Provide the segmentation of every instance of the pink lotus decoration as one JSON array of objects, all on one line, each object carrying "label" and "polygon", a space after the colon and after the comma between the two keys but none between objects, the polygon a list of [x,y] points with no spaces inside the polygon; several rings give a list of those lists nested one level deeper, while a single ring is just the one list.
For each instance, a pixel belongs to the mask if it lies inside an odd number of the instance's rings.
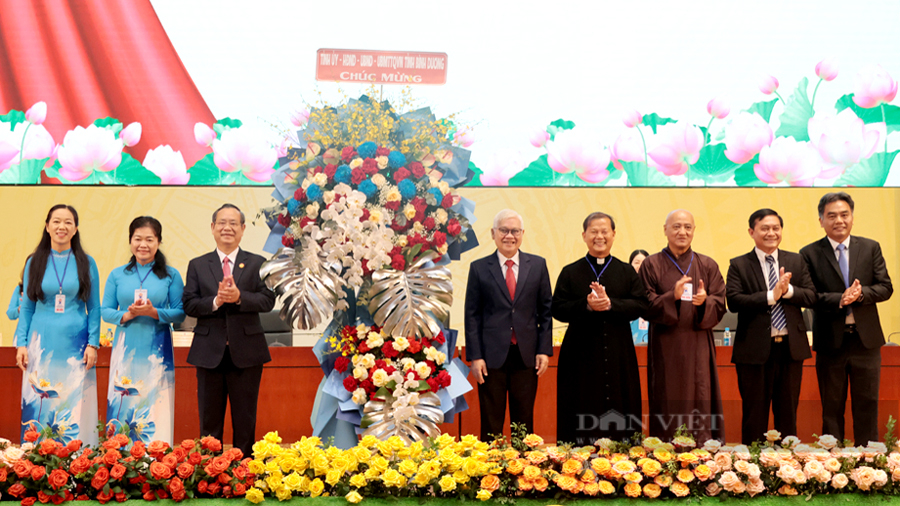
[{"label": "pink lotus decoration", "polygon": [[828,58],[821,61],[816,65],[815,70],[816,75],[821,79],[825,81],[830,81],[836,78],[838,74],[838,62],[833,58]]},{"label": "pink lotus decoration", "polygon": [[779,86],[778,80],[773,76],[769,75],[762,77],[758,84],[760,91],[764,94],[769,95],[775,92]]},{"label": "pink lotus decoration", "polygon": [[453,142],[457,145],[466,148],[470,147],[475,142],[475,138],[473,132],[467,128],[462,130],[455,132],[453,136]]},{"label": "pink lotus decoration", "polygon": [[894,80],[880,65],[870,65],[862,69],[856,77],[855,81],[853,101],[859,106],[865,108],[873,108],[882,104],[891,102],[896,96],[898,89],[898,82]]},{"label": "pink lotus decoration", "polygon": [[744,164],[750,161],[762,148],[771,144],[774,138],[773,132],[770,126],[762,117],[755,113],[739,112],[725,128],[725,139],[726,149],[724,153],[729,160],[738,164]]},{"label": "pink lotus decoration", "polygon": [[531,145],[537,148],[543,147],[550,138],[550,134],[546,130],[542,129],[538,129],[533,132],[529,138]]},{"label": "pink lotus decoration", "polygon": [[201,122],[197,122],[194,127],[194,133],[195,139],[198,144],[210,147],[212,146],[214,140],[216,140],[217,136],[214,130],[207,125]]},{"label": "pink lotus decoration", "polygon": [[4,122],[0,122],[0,173],[14,165],[19,164],[21,160],[33,159],[38,160],[50,158],[49,164],[53,163],[56,144],[50,133],[41,125],[26,123],[17,123],[15,129],[10,129],[9,124]]},{"label": "pink lotus decoration", "polygon": [[[646,160],[643,143],[640,132],[636,129],[627,129],[620,134],[610,149],[610,154],[612,162],[615,168],[619,170],[623,170],[622,162],[643,162]],[[654,141],[652,135],[647,138],[648,146]]]},{"label": "pink lotus decoration", "polygon": [[161,179],[161,184],[168,185],[184,185],[188,183],[190,176],[187,172],[187,167],[182,154],[180,151],[175,151],[168,145],[161,145],[154,149],[149,150],[146,155],[142,165]]},{"label": "pink lotus decoration", "polygon": [[875,151],[879,143],[886,135],[886,129],[883,123],[866,124],[848,107],[835,116],[817,116],[810,119],[808,125],[810,144],[816,148],[824,163],[824,167],[819,178],[831,178],[839,176],[849,167],[871,156]]},{"label": "pink lotus decoration", "polygon": [[655,162],[657,170],[668,176],[685,174],[691,165],[697,162],[700,151],[704,144],[704,137],[702,131],[694,125],[684,122],[664,124],[658,128],[657,133],[658,145],[649,152],[649,157]]},{"label": "pink lotus decoration", "polygon": [[759,162],[754,167],[755,174],[762,181],[768,184],[776,184],[785,182],[792,186],[811,186],[819,175],[822,167],[822,161],[815,147],[806,142],[799,142],[791,137],[778,137],[768,146],[763,147],[760,153]]},{"label": "pink lotus decoration", "polygon": [[121,163],[123,144],[112,131],[92,124],[86,128],[79,126],[67,132],[58,151],[58,158],[62,167],[59,172],[62,177],[70,181],[80,181],[88,177],[95,171],[107,172],[115,169]]},{"label": "pink lotus decoration", "polygon": [[301,127],[307,123],[310,115],[309,109],[304,109],[302,110],[294,111],[291,115],[290,119],[292,124],[296,127]]},{"label": "pink lotus decoration", "polygon": [[140,140],[142,133],[142,127],[140,123],[134,122],[125,127],[120,133],[119,136],[125,147],[131,147],[137,144]]},{"label": "pink lotus decoration", "polygon": [[25,117],[28,122],[34,125],[41,125],[45,121],[47,113],[47,104],[42,101],[36,103],[25,112]]},{"label": "pink lotus decoration", "polygon": [[580,179],[590,183],[600,183],[609,176],[608,166],[610,161],[610,153],[598,140],[589,134],[574,130],[564,130],[557,133],[552,141],[548,141],[545,146],[548,153],[548,163],[554,171],[565,174],[574,171]]},{"label": "pink lotus decoration", "polygon": [[718,119],[723,119],[728,116],[730,112],[730,108],[724,100],[720,98],[716,98],[709,101],[707,105],[707,112],[712,116]]},{"label": "pink lotus decoration", "polygon": [[212,143],[215,165],[221,170],[228,172],[242,172],[245,176],[253,181],[262,183],[270,180],[272,175],[275,171],[274,166],[277,161],[277,152],[264,137],[247,128],[232,128],[223,131],[220,139],[215,139]]},{"label": "pink lotus decoration", "polygon": [[19,148],[7,142],[0,140],[0,172],[2,172],[9,168],[16,160],[19,153]]},{"label": "pink lotus decoration", "polygon": [[511,178],[523,170],[527,165],[527,161],[522,153],[513,151],[500,151],[491,154],[482,168],[483,172],[480,177],[481,184],[484,186],[508,186]]},{"label": "pink lotus decoration", "polygon": [[642,123],[642,116],[640,112],[636,110],[632,110],[627,113],[623,118],[623,122],[628,128],[632,128]]}]

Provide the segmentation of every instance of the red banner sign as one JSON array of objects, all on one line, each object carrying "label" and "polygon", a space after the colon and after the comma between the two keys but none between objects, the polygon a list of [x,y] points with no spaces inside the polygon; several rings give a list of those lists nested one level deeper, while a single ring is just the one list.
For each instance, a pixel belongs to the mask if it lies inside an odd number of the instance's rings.
[{"label": "red banner sign", "polygon": [[447,53],[387,51],[332,49],[318,49],[316,60],[316,79],[320,81],[361,82],[377,84],[418,84],[441,85],[446,83],[447,63]]}]

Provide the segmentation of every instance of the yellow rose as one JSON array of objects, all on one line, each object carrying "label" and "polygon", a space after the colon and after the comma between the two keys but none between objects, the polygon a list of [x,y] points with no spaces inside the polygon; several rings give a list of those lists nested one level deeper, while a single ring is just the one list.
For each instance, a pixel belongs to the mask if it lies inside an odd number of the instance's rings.
[{"label": "yellow rose", "polygon": [[656,476],[660,473],[662,469],[662,465],[658,461],[651,459],[641,459],[644,460],[641,470],[643,474],[651,478]]},{"label": "yellow rose", "polygon": [[463,469],[468,476],[477,476],[483,474],[481,471],[482,469],[482,463],[477,460],[473,458],[467,458],[463,466]]},{"label": "yellow rose", "polygon": [[492,492],[498,490],[500,486],[500,482],[499,478],[495,475],[489,475],[483,477],[480,483],[481,488],[487,491]]},{"label": "yellow rose", "polygon": [[627,483],[624,488],[624,493],[625,491],[626,496],[630,497],[635,498],[640,496],[642,491],[640,484],[636,483]]},{"label": "yellow rose", "polygon": [[350,485],[359,488],[365,487],[368,482],[363,474],[355,474],[351,476],[349,481]]},{"label": "yellow rose", "polygon": [[331,460],[331,467],[342,472],[347,472],[350,467],[350,462],[346,456],[340,455]]},{"label": "yellow rose", "polygon": [[328,458],[323,454],[319,454],[313,459],[312,464],[315,471],[317,475],[321,474],[325,474],[330,466]]},{"label": "yellow rose", "polygon": [[253,460],[248,463],[248,471],[254,474],[261,475],[265,473],[265,466],[262,461],[257,460]]},{"label": "yellow rose", "polygon": [[371,467],[364,472],[364,477],[368,480],[370,481],[379,478],[381,472],[377,469]]},{"label": "yellow rose", "polygon": [[701,481],[705,481],[709,480],[712,476],[712,471],[709,466],[705,464],[701,464],[694,469],[694,475]]},{"label": "yellow rose", "polygon": [[522,460],[516,459],[517,460],[512,460],[507,463],[507,469],[506,467],[507,472],[514,475],[518,475],[524,471],[524,464]]},{"label": "yellow rose", "polygon": [[316,477],[309,485],[309,489],[310,497],[317,497],[321,495],[324,490],[324,486],[325,486],[324,482],[320,479]]},{"label": "yellow rose", "polygon": [[371,459],[369,464],[372,468],[376,469],[379,473],[382,472],[388,468],[389,462],[383,457],[379,455]]},{"label": "yellow rose", "polygon": [[366,463],[371,459],[371,453],[366,447],[358,446],[350,450],[354,453],[357,460],[362,463]]},{"label": "yellow rose", "polygon": [[687,483],[692,482],[695,477],[693,473],[690,469],[680,469],[677,474],[677,478],[680,482]]},{"label": "yellow rose", "polygon": [[485,501],[490,499],[492,495],[491,492],[483,489],[479,489],[476,495],[477,500]]},{"label": "yellow rose", "polygon": [[637,483],[639,483],[643,478],[644,477],[640,473],[635,471],[635,472],[628,473],[623,476],[623,479],[628,482]]},{"label": "yellow rose", "polygon": [[282,438],[279,436],[277,431],[273,431],[268,433],[264,436],[263,440],[271,444],[279,444],[282,442]]},{"label": "yellow rose", "polygon": [[671,476],[667,474],[662,474],[655,477],[654,482],[655,483],[662,487],[668,487],[672,484],[673,480]]},{"label": "yellow rose", "polygon": [[675,481],[677,482],[672,483],[669,489],[675,496],[679,497],[683,497],[687,496],[690,492],[688,485],[679,481]]},{"label": "yellow rose", "polygon": [[345,499],[349,502],[353,504],[356,504],[360,502],[363,498],[358,492],[354,490],[345,495]]},{"label": "yellow rose", "polygon": [[605,495],[609,495],[615,493],[615,488],[612,483],[606,480],[602,480],[598,482],[599,492]]},{"label": "yellow rose", "polygon": [[294,491],[299,491],[301,480],[301,476],[295,472],[292,472],[283,479],[283,485]]},{"label": "yellow rose", "polygon": [[273,490],[279,488],[283,486],[282,481],[282,476],[280,472],[278,473],[273,473],[267,476],[264,480],[269,489]]},{"label": "yellow rose", "polygon": [[372,209],[370,212],[369,217],[369,221],[373,223],[381,223],[383,220],[383,212],[378,209]]},{"label": "yellow rose", "polygon": [[459,470],[455,472],[454,472],[452,476],[459,484],[464,484],[469,481],[470,477],[463,470]]},{"label": "yellow rose", "polygon": [[660,447],[653,451],[653,455],[658,461],[662,463],[666,463],[672,460],[673,456],[671,452],[664,448]]},{"label": "yellow rose", "polygon": [[409,477],[416,473],[418,467],[416,463],[409,459],[401,461],[398,467],[399,472]]},{"label": "yellow rose", "polygon": [[548,459],[545,453],[540,451],[531,451],[525,453],[526,459],[531,463],[536,465],[544,462]]},{"label": "yellow rose", "polygon": [[393,451],[398,451],[406,446],[403,440],[398,436],[392,436],[388,438],[387,443],[389,444]]},{"label": "yellow rose", "polygon": [[646,456],[646,450],[642,447],[637,446],[630,448],[629,453],[630,458],[634,459],[644,457]]},{"label": "yellow rose", "polygon": [[343,472],[339,470],[335,469],[331,469],[326,473],[326,477],[325,479],[326,483],[333,486],[339,482],[343,474]]},{"label": "yellow rose", "polygon": [[292,497],[292,493],[291,489],[283,486],[275,491],[276,498],[280,501],[286,501]]},{"label": "yellow rose", "polygon": [[523,443],[528,446],[532,448],[539,446],[544,444],[544,440],[539,436],[535,434],[529,434],[523,439]]},{"label": "yellow rose", "polygon": [[643,491],[644,495],[649,498],[657,498],[661,493],[661,487],[654,483],[649,483],[643,486]]},{"label": "yellow rose", "polygon": [[699,457],[692,453],[682,453],[678,455],[677,460],[684,466],[695,463],[699,461]]},{"label": "yellow rose", "polygon": [[390,186],[385,196],[386,201],[391,202],[399,202],[402,198],[401,194],[397,188],[393,186]]},{"label": "yellow rose", "polygon": [[264,499],[264,493],[259,489],[255,487],[250,487],[252,488],[247,489],[245,495],[246,499],[255,504],[261,503]]},{"label": "yellow rose", "polygon": [[386,486],[400,488],[406,485],[407,479],[395,469],[387,469],[382,475],[382,480]]},{"label": "yellow rose", "polygon": [[564,474],[573,474],[578,472],[582,470],[582,462],[575,459],[569,459],[563,463],[561,472]]},{"label": "yellow rose", "polygon": [[440,487],[442,492],[449,492],[455,490],[457,487],[457,482],[451,475],[445,475],[441,477],[438,483]]},{"label": "yellow rose", "polygon": [[606,475],[611,469],[611,465],[609,460],[605,458],[596,458],[591,461],[591,468],[599,475]]}]

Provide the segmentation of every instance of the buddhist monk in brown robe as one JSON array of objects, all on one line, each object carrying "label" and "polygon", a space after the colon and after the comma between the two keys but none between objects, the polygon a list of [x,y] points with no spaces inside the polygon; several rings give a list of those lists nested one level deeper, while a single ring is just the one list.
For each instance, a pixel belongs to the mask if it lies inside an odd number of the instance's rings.
[{"label": "buddhist monk in brown robe", "polygon": [[668,215],[663,229],[669,244],[660,252],[646,257],[639,273],[647,291],[650,307],[645,317],[650,323],[648,353],[649,434],[667,439],[683,424],[701,445],[708,439],[721,439],[724,435],[724,421],[716,365],[716,353],[712,331],[726,311],[725,300],[725,284],[717,263],[711,258],[693,251],[691,245],[696,227],[691,212],[676,209]]}]

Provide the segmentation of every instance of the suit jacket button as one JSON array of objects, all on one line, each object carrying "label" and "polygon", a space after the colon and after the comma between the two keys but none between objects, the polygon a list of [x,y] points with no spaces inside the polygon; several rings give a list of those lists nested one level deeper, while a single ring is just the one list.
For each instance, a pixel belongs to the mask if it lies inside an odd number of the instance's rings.
[{"label": "suit jacket button", "polygon": [[515,309],[512,309],[512,313],[515,313]]}]

